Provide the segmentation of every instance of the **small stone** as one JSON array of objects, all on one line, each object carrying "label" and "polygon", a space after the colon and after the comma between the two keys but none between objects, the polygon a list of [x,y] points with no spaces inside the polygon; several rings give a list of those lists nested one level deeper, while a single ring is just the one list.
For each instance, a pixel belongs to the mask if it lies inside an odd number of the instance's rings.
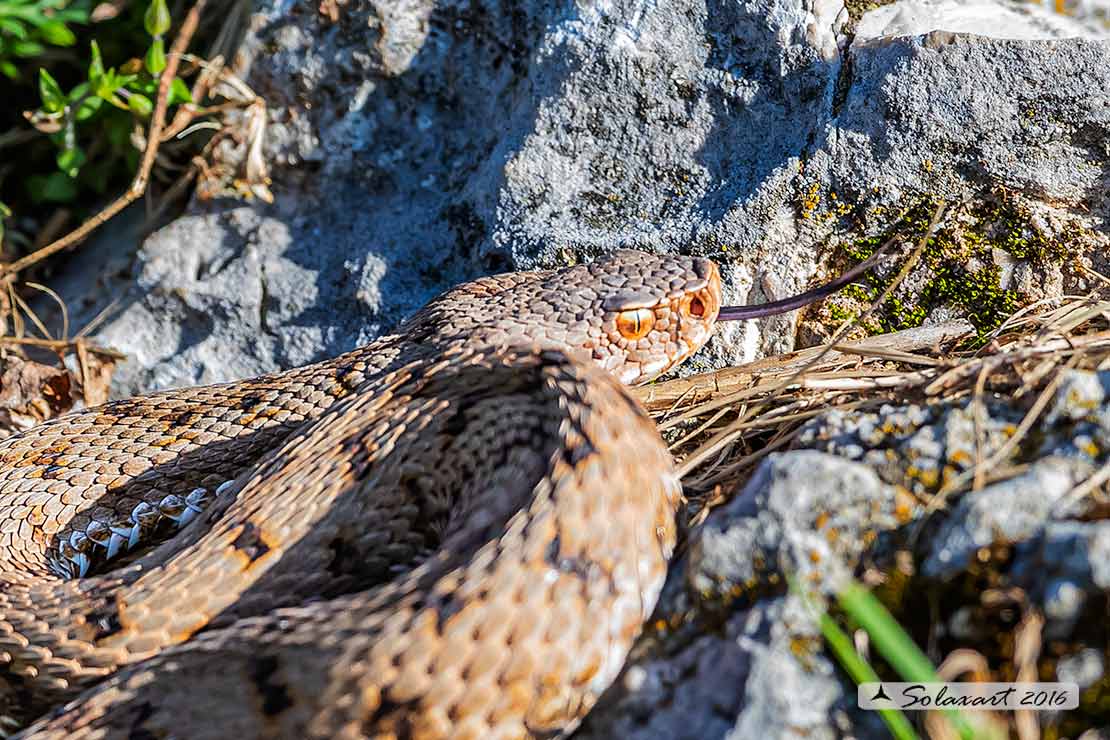
[{"label": "small stone", "polygon": [[1050,619],[1071,622],[1077,618],[1086,600],[1084,590],[1073,581],[1059,579],[1051,581],[1046,587],[1043,605],[1045,616]]},{"label": "small stone", "polygon": [[1083,689],[1093,685],[1102,679],[1106,671],[1106,659],[1103,653],[1093,648],[1086,648],[1073,655],[1063,657],[1056,663],[1056,672],[1057,680],[1076,684]]},{"label": "small stone", "polygon": [[1100,408],[1110,394],[1110,371],[1095,372],[1070,369],[1063,371],[1063,380],[1057,390],[1052,402],[1045,414],[1045,423],[1052,426],[1061,420],[1074,421],[1088,417]]}]

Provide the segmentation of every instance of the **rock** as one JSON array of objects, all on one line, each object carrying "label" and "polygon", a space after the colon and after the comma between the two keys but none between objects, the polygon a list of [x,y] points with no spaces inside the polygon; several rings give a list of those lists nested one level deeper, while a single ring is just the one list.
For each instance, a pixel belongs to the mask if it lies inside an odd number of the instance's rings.
[{"label": "rock", "polygon": [[752,654],[751,670],[744,688],[744,701],[735,725],[727,737],[732,740],[756,737],[797,737],[836,738],[834,708],[844,695],[833,663],[821,653],[798,654],[797,645],[804,640],[817,645],[818,632],[814,615],[808,611],[796,596],[760,604],[744,616],[744,624],[762,626],[764,631],[743,637],[738,643]]},{"label": "rock", "polygon": [[923,573],[930,577],[944,579],[953,577],[963,572],[980,549],[999,541],[1006,542],[1023,541],[1038,533],[1048,519],[1061,509],[1065,495],[1092,472],[1088,466],[1056,458],[1038,460],[1026,473],[963,496],[949,519],[932,541],[930,555],[923,565]]},{"label": "rock", "polygon": [[1110,371],[1096,373],[1071,370],[1065,370],[1051,405],[1045,415],[1046,424],[1052,425],[1060,421],[1075,421],[1096,417],[1106,400],[1110,395]]},{"label": "rock", "polygon": [[[829,738],[841,737],[845,726],[853,726],[845,695],[833,663],[818,651],[806,652],[805,647],[821,645],[813,615],[796,596],[770,598],[731,616],[716,634],[702,635],[663,658],[643,661],[626,670],[600,706],[588,715],[582,728],[573,736],[578,740],[609,738],[695,740],[804,737]],[[879,723],[871,723],[868,718],[856,718],[855,726],[880,732]]]},{"label": "rock", "polygon": [[[1073,204],[1103,197],[1097,190],[1105,173],[1094,141],[1085,134],[1109,122],[1104,102],[1110,91],[1110,79],[1094,82],[1080,71],[1105,62],[1110,51],[1103,42],[1078,39],[1030,41],[988,38],[937,31],[925,35],[856,42],[851,50],[853,86],[838,110],[837,124],[814,159],[815,166],[827,165],[829,187],[840,192],[878,192],[872,203],[897,204],[907,191],[930,193],[949,198],[975,194],[993,177],[1019,190],[1041,187],[1045,195]],[[972,178],[951,178],[952,172],[966,170]],[[1062,55],[1069,58],[1066,67],[1056,68]],[[1068,121],[1083,121],[1079,129],[1072,129]],[[949,105],[936,106],[938,99],[949,100]]]},{"label": "rock", "polygon": [[1018,549],[1011,571],[1014,582],[1041,598],[1045,604],[1045,613],[1049,620],[1046,628],[1050,635],[1059,638],[1068,634],[1081,615],[1091,593],[1110,593],[1110,522],[1066,522],[1047,523],[1035,538],[1027,538]]},{"label": "rock", "polygon": [[[919,495],[928,494],[949,477],[966,472],[975,462],[976,448],[974,413],[970,406],[956,407],[923,406],[910,404],[902,407],[884,405],[877,411],[846,415],[834,410],[802,431],[799,443],[842,456],[861,460],[883,473],[889,481]],[[982,424],[982,455],[989,455],[1001,448],[1012,434],[1021,416],[1020,412],[1004,407],[995,407]]]},{"label": "rock", "polygon": [[864,14],[854,29],[854,43],[896,36],[915,36],[937,31],[975,34],[992,38],[1029,40],[1074,37],[1096,38],[1104,35],[1104,30],[1093,24],[1082,22],[1070,16],[1057,13],[1044,13],[1040,7],[1023,4],[1005,4],[990,0],[902,0],[875,8]]},{"label": "rock", "polygon": [[864,545],[878,531],[893,529],[899,523],[895,513],[897,497],[869,467],[812,450],[770,455],[743,489],[728,505],[716,510],[692,537],[686,573],[689,589],[705,598],[726,598],[745,589],[781,585],[781,581],[767,581],[768,574],[792,573],[800,581],[827,593],[835,593],[847,578]]},{"label": "rock", "polygon": [[579,740],[614,737],[647,740],[664,736],[678,740],[699,740],[703,738],[723,738],[728,734],[743,703],[742,688],[750,675],[752,655],[739,644],[735,631],[744,627],[741,620],[730,620],[724,637],[702,635],[673,655],[638,663],[625,671],[609,695],[614,697],[604,710],[589,713],[583,727],[574,735]]},{"label": "rock", "polygon": [[[980,550],[998,542],[1017,543],[1036,538],[1050,521],[1082,513],[1079,503],[1068,498],[1074,488],[1093,474],[1109,449],[1100,424],[1107,414],[1106,372],[1064,371],[1063,379],[1044,414],[1043,436],[1032,460],[1021,458],[1021,449],[1012,449],[1003,464],[1027,464],[1027,470],[963,495],[927,542],[921,574],[945,581],[963,573]],[[980,414],[981,449],[976,453],[974,405],[883,407],[878,411],[846,415],[835,411],[808,425],[799,436],[799,444],[872,464],[888,484],[903,487],[921,496],[932,496],[941,484],[971,470],[979,453],[985,461],[1000,452],[1014,433],[1026,411],[994,398]]]},{"label": "rock", "polygon": [[[1011,646],[996,656],[1005,612],[1021,606],[1044,615],[1044,655],[1056,658],[1057,680],[1093,685],[1104,675],[1105,604],[1110,595],[1110,522],[1082,520],[1101,511],[1091,496],[1075,500],[1074,487],[1110,461],[1110,445],[1089,446],[1083,433],[1110,410],[1110,394],[1102,395],[1105,372],[1068,370],[1044,413],[1037,443],[1004,448],[1027,409],[1011,400],[990,395],[979,412],[983,456],[1004,452],[996,469],[1003,478],[957,497],[932,515],[924,505],[944,483],[968,470],[975,459],[972,402],[884,405],[876,411],[831,411],[807,423],[796,437],[795,450],[768,455],[742,490],[690,534],[686,553],[673,565],[659,605],[624,674],[586,720],[577,738],[630,737],[871,737],[885,733],[876,714],[855,710],[855,688],[831,660],[816,625],[815,612],[864,564],[883,575],[896,618],[922,646],[929,640],[950,641],[1001,661],[1013,659]],[[940,618],[924,618],[929,634],[912,634],[923,603],[944,605]],[[805,586],[814,605],[804,605],[796,589]]]},{"label": "rock", "polygon": [[[1028,25],[1018,41],[928,30],[960,14],[961,3],[895,4],[854,20],[836,0],[679,0],[667,3],[508,3],[501,0],[408,1],[344,6],[335,16],[281,3],[259,7],[239,56],[238,70],[269,105],[264,152],[273,174],[274,204],[198,200],[183,217],[145,241],[125,289],[105,294],[87,263],[76,267],[65,293],[78,325],[117,299],[97,338],[131,355],[116,376],[115,394],[239,377],[337,354],[387,330],[428,298],[452,283],[490,271],[566,264],[623,246],[698,252],[721,261],[727,301],[746,304],[783,297],[831,274],[829,245],[855,248],[898,224],[898,215],[942,198],[971,204],[951,218],[950,248],[910,277],[902,303],[926,296],[922,310],[882,319],[891,326],[969,314],[984,326],[1019,301],[1083,288],[1070,258],[1102,260],[1108,241],[1098,225],[1107,214],[1105,138],[1110,131],[1110,48],[1085,39],[1028,40],[1072,32],[1044,10],[1005,11]],[[797,316],[730,326],[689,369],[719,366],[793,348]],[[968,275],[962,265],[994,265],[993,249],[1010,254],[1005,290],[989,270]],[[969,280],[995,295],[992,309],[960,302]],[[817,338],[828,313],[816,310],[806,337]],[[248,150],[229,145],[220,151],[226,165]],[[994,24],[961,22],[960,31],[993,30]],[[956,285],[954,292],[937,291],[937,280]],[[849,298],[827,310],[853,310]]]},{"label": "rock", "polygon": [[1076,683],[1081,689],[1091,686],[1103,677],[1106,667],[1106,658],[1100,651],[1093,649],[1085,649],[1075,655],[1061,660],[1057,666],[1056,674],[1059,681]]}]

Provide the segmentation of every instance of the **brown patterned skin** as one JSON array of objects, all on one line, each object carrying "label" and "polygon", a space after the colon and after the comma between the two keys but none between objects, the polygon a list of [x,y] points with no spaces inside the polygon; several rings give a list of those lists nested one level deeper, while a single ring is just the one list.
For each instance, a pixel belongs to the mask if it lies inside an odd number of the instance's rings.
[{"label": "brown patterned skin", "polygon": [[[30,737],[150,737],[315,737],[512,738],[538,736],[572,727],[614,677],[656,599],[674,541],[673,515],[681,489],[651,422],[605,372],[554,351],[522,355],[487,349],[460,352],[438,367],[422,363],[397,371],[336,407],[260,467],[216,521],[206,522],[161,548],[143,561],[153,564],[100,609],[97,619],[109,621],[97,644],[143,642],[145,649],[183,639],[229,610],[265,615],[233,622],[122,671],[26,734]],[[400,577],[376,589],[362,586],[387,577],[392,567],[403,569]],[[327,598],[304,606],[273,609],[313,596]]]},{"label": "brown patterned skin", "polygon": [[[62,417],[0,442],[0,717],[20,726],[51,708],[23,737],[152,738],[234,737],[515,738],[556,736],[572,730],[614,678],[658,595],[675,538],[674,515],[681,491],[669,457],[651,422],[620,385],[647,381],[696,352],[710,336],[721,306],[718,270],[709,260],[625,251],[583,267],[490,277],[464,284],[435,299],[388,337],[324,363],[239,382],[156,393]],[[752,318],[798,307],[797,301],[728,309],[731,318]],[[848,276],[802,298],[813,300],[843,284]]]},{"label": "brown patterned skin", "polygon": [[[301,736],[528,737],[572,728],[612,679],[658,592],[673,541],[673,513],[680,492],[668,456],[651,424],[615,381],[644,382],[691,355],[709,338],[720,302],[717,270],[709,260],[622,252],[608,259],[567,270],[503,275],[464,284],[433,301],[390,336],[325,363],[235,383],[162,392],[59,418],[0,444],[0,712],[22,721],[110,676],[27,736],[123,736],[143,730],[155,736]],[[139,548],[172,537],[128,563],[91,540],[127,524],[128,513],[238,476],[237,481],[176,533],[163,516],[135,527]],[[651,330],[634,342],[617,327],[622,310],[649,309]],[[87,574],[57,571],[77,551],[87,553]]]}]

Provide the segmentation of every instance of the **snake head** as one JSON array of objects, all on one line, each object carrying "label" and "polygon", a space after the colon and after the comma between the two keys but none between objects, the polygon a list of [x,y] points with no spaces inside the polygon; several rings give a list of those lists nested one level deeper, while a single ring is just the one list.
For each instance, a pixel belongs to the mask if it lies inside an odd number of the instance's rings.
[{"label": "snake head", "polygon": [[629,385],[644,384],[684,361],[700,349],[711,336],[721,304],[720,278],[717,266],[709,259],[676,255],[659,255],[629,250],[623,250],[585,266],[594,286],[586,295],[596,292],[596,301],[592,307],[601,331],[590,336],[584,347],[595,361]]},{"label": "snake head", "polygon": [[426,346],[464,345],[469,346],[493,345],[556,349],[597,363],[627,385],[647,382],[681,362],[701,348],[710,337],[720,308],[720,278],[716,264],[705,258],[622,250],[588,263],[560,269],[509,273],[485,277],[459,286],[437,297],[396,330],[406,340]]}]

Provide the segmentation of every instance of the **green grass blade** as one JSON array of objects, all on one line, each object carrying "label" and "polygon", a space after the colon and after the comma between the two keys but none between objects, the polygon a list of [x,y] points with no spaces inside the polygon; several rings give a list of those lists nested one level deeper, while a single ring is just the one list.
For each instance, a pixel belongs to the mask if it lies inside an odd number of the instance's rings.
[{"label": "green grass blade", "polygon": [[[849,637],[826,612],[819,616],[819,625],[821,632],[834,655],[848,674],[857,685],[868,682],[877,682],[881,680],[870,665],[857,653]],[[899,709],[879,709],[879,713],[896,740],[918,740],[916,733],[904,714]]]},{"label": "green grass blade", "polygon": [[932,663],[886,609],[871,592],[857,584],[851,584],[836,595],[841,607],[867,632],[878,651],[905,682],[932,682],[939,681]]},{"label": "green grass blade", "polygon": [[[851,583],[837,595],[838,601],[846,613],[850,616],[866,631],[877,651],[899,675],[903,681],[916,683],[939,682],[939,678],[931,662],[889,612],[870,591],[858,584]],[[977,736],[975,729],[964,715],[954,710],[944,710],[944,714],[964,740],[974,740]]]}]

